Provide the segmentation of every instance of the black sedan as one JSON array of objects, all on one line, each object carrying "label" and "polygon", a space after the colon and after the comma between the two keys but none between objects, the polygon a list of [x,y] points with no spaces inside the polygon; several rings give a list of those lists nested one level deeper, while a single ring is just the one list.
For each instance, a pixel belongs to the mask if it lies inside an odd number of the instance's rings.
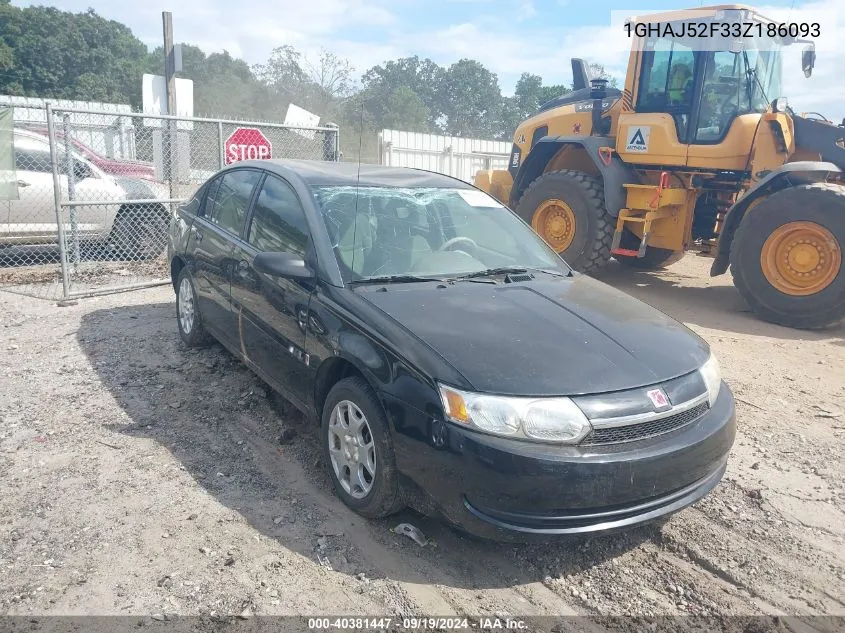
[{"label": "black sedan", "polygon": [[619,291],[572,270],[515,214],[475,187],[443,175],[401,168],[301,161],[245,161],[226,168],[200,187],[193,198],[179,208],[170,227],[169,252],[180,336],[191,347],[216,339],[315,423],[337,493],[350,508],[367,517],[383,517],[408,505],[437,514],[466,531],[496,539],[602,532],[658,520],[694,503],[721,480],[735,435],[734,399],[707,344],[677,321]]}]

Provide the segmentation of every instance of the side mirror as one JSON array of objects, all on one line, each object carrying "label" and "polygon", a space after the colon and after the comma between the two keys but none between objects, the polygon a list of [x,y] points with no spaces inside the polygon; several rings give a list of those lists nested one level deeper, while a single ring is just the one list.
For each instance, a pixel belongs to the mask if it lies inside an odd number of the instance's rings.
[{"label": "side mirror", "polygon": [[814,45],[810,44],[802,49],[802,67],[805,77],[807,78],[811,77],[813,68],[814,68],[816,55]]},{"label": "side mirror", "polygon": [[267,252],[260,253],[253,259],[253,266],[256,271],[272,276],[294,279],[310,279],[314,277],[314,271],[310,269],[299,255],[285,252]]}]

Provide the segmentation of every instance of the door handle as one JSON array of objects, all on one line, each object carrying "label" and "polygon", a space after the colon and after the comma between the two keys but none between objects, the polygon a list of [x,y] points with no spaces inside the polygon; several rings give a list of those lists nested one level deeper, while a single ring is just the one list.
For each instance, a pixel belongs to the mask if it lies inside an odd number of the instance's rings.
[{"label": "door handle", "polygon": [[201,242],[203,238],[203,233],[198,230],[199,229],[193,228],[192,227],[193,234],[194,232],[195,239],[197,242]]},{"label": "door handle", "polygon": [[20,187],[26,187],[30,186],[30,183],[27,182],[22,180],[17,180],[17,186]]}]

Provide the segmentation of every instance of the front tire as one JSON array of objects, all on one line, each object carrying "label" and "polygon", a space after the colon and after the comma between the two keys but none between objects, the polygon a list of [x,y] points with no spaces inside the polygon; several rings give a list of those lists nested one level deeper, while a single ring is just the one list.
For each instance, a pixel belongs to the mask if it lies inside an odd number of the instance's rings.
[{"label": "front tire", "polygon": [[731,267],[735,285],[755,314],[767,321],[798,329],[818,329],[833,326],[845,320],[845,270],[842,266],[842,246],[845,242],[845,187],[828,183],[813,183],[779,191],[753,207],[742,220],[733,240],[730,257]]},{"label": "front tire", "polygon": [[572,169],[545,173],[533,181],[526,190],[517,204],[516,211],[569,265],[579,272],[588,273],[597,272],[609,262],[614,225],[605,208],[603,188],[600,179]]},{"label": "front tire", "polygon": [[176,288],[177,297],[176,302],[177,322],[180,336],[188,347],[203,347],[208,345],[212,342],[212,338],[205,328],[198,308],[196,290],[191,276],[187,268],[183,268],[178,277]]},{"label": "front tire", "polygon": [[399,488],[393,446],[385,414],[370,386],[361,377],[353,376],[339,381],[330,390],[323,407],[321,435],[325,460],[337,494],[346,505],[359,514],[368,518],[382,518],[395,513],[404,507]]}]

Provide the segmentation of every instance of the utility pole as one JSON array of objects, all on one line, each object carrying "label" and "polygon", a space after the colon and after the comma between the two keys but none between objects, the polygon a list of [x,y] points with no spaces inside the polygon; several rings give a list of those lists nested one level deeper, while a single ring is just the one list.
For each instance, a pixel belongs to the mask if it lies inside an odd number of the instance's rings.
[{"label": "utility pole", "polygon": [[[176,62],[174,52],[172,12],[162,12],[163,23],[165,91],[167,99],[167,115],[176,115],[176,91],[175,82]],[[172,198],[173,194],[173,184],[175,144],[175,121],[168,119],[163,127],[166,131],[163,137],[163,154],[166,180],[170,185]]]}]

